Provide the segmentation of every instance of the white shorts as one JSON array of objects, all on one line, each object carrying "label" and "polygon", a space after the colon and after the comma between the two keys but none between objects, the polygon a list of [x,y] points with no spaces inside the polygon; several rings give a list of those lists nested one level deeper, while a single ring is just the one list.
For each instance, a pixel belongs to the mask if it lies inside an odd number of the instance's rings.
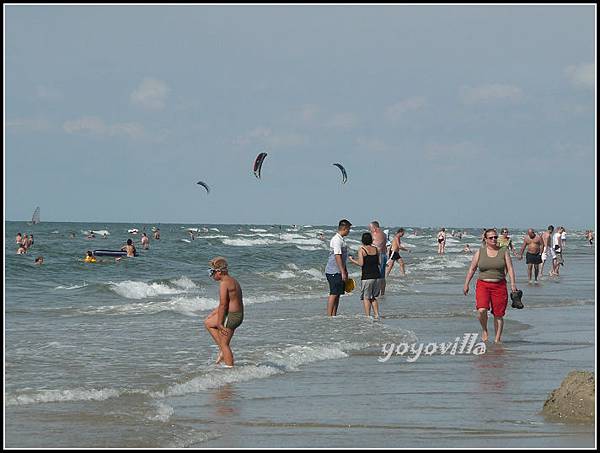
[{"label": "white shorts", "polygon": [[549,257],[552,260],[556,258],[556,254],[552,248],[547,248],[542,254],[542,261],[546,261]]}]

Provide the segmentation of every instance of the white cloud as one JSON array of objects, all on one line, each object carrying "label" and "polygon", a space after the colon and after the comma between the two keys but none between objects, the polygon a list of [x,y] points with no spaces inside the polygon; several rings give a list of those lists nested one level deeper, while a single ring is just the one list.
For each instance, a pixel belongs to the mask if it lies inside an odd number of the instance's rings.
[{"label": "white cloud", "polygon": [[432,143],[425,145],[423,153],[428,160],[437,162],[442,164],[449,160],[469,160],[482,156],[484,151],[480,146],[467,141],[464,142],[454,143]]},{"label": "white cloud", "polygon": [[83,117],[78,119],[66,121],[63,125],[63,130],[69,134],[75,134],[90,135],[100,137],[127,137],[131,139],[142,139],[145,135],[145,130],[142,124],[133,122],[125,123],[115,123],[111,125],[107,125],[101,118],[95,117]]},{"label": "white cloud", "polygon": [[272,135],[272,129],[262,127],[258,127],[244,135],[233,140],[233,144],[243,146],[258,141],[263,140],[267,138]]},{"label": "white cloud", "polygon": [[307,143],[307,137],[304,135],[292,133],[287,134],[283,134],[277,135],[272,136],[267,139],[267,143],[270,147],[274,148],[289,147],[300,146]]},{"label": "white cloud", "polygon": [[385,117],[390,121],[394,122],[398,121],[407,113],[412,111],[416,111],[420,110],[424,108],[426,104],[426,99],[423,97],[411,97],[403,100],[397,103],[392,105],[386,109]]},{"label": "white cloud", "polygon": [[104,121],[97,117],[84,117],[79,119],[66,121],[63,125],[63,128],[67,133],[72,134],[81,132],[82,133],[87,133],[97,135],[105,135],[107,129]]},{"label": "white cloud", "polygon": [[358,120],[355,114],[351,113],[338,113],[333,116],[326,124],[327,127],[337,129],[352,129],[358,124]]},{"label": "white cloud", "polygon": [[565,73],[572,84],[578,87],[594,89],[595,85],[595,63],[589,63],[587,64],[583,64],[570,66],[565,69]]},{"label": "white cloud", "polygon": [[138,87],[131,93],[130,98],[132,103],[146,110],[151,110],[155,111],[164,109],[170,90],[166,83],[160,80],[151,78],[144,78]]},{"label": "white cloud", "polygon": [[320,109],[317,105],[311,105],[313,104],[309,105],[305,105],[301,107],[300,112],[300,116],[302,121],[306,123],[310,123],[314,121],[315,121]]},{"label": "white cloud", "polygon": [[63,96],[61,92],[54,88],[41,85],[36,86],[36,97],[42,100],[51,102],[52,101],[59,101],[63,99]]},{"label": "white cloud", "polygon": [[8,130],[23,132],[38,132],[45,131],[50,129],[50,124],[48,120],[41,118],[17,118],[19,119],[10,120],[6,121],[5,125]]},{"label": "white cloud", "polygon": [[377,139],[367,138],[357,138],[356,143],[360,148],[364,149],[368,152],[373,153],[383,153],[387,152],[392,151],[392,147],[386,143],[381,140]]},{"label": "white cloud", "polygon": [[145,135],[145,130],[143,125],[139,123],[132,122],[128,123],[115,123],[109,127],[109,136],[125,136],[135,140],[136,139],[142,139]]},{"label": "white cloud", "polygon": [[522,90],[518,87],[513,85],[499,84],[486,84],[475,87],[471,87],[465,86],[460,89],[460,97],[465,104],[495,103],[498,102],[516,102],[522,99],[523,95]]},{"label": "white cloud", "polygon": [[261,127],[257,127],[246,134],[234,140],[233,143],[241,146],[253,144],[275,148],[299,146],[305,144],[308,138],[304,135],[293,133],[288,133],[276,134],[269,128]]}]

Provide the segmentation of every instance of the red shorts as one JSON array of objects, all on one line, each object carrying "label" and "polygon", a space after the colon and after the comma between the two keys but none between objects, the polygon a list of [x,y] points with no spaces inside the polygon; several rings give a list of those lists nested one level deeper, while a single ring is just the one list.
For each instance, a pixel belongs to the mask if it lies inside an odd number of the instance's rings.
[{"label": "red shorts", "polygon": [[477,280],[476,287],[476,309],[491,309],[492,314],[496,317],[503,317],[505,314],[508,302],[508,294],[506,281],[496,282],[486,282],[481,280]]}]

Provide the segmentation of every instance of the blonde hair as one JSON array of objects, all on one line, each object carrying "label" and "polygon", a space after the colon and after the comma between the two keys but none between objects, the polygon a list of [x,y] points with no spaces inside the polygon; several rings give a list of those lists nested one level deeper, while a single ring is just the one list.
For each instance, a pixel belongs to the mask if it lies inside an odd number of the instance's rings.
[{"label": "blonde hair", "polygon": [[228,266],[227,260],[223,257],[220,256],[213,258],[209,263],[212,269],[227,272]]}]

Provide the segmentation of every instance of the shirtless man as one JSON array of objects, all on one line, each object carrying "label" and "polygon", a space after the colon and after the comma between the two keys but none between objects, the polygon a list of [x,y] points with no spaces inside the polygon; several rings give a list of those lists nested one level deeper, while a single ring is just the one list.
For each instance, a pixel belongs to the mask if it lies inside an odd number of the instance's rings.
[{"label": "shirtless man", "polygon": [[146,250],[149,249],[149,239],[146,233],[144,233],[146,232],[142,233],[141,244],[142,244],[142,248]]},{"label": "shirtless man", "polygon": [[547,230],[542,235],[543,246],[542,255],[542,264],[539,275],[540,279],[543,277],[543,272],[545,263],[549,257],[550,258],[551,263],[554,257],[553,255],[554,253],[552,249],[552,234],[554,230],[553,225],[549,225]]},{"label": "shirtless man", "polygon": [[593,246],[594,234],[592,230],[590,230],[586,233],[586,237],[590,246]]},{"label": "shirtless man", "polygon": [[154,239],[156,240],[160,240],[160,229],[157,228],[154,233]]},{"label": "shirtless man", "polygon": [[216,257],[210,261],[210,267],[209,274],[215,281],[220,282],[219,296],[220,300],[219,306],[209,314],[204,323],[207,330],[213,338],[220,350],[216,363],[224,362],[225,366],[230,367],[234,366],[234,360],[230,345],[235,329],[241,325],[243,321],[243,297],[241,288],[237,280],[228,274],[228,265],[226,259],[222,257]]},{"label": "shirtless man", "polygon": [[544,247],[544,243],[541,237],[536,234],[534,230],[530,228],[527,232],[527,234],[524,238],[523,244],[519,253],[519,260],[522,260],[525,248],[527,248],[526,261],[528,269],[528,274],[529,284],[533,283],[532,278],[532,271],[535,270],[535,284],[538,284],[539,265],[542,264],[542,258],[541,254]]},{"label": "shirtless man", "polygon": [[121,248],[122,251],[126,251],[127,253],[127,257],[135,257],[136,253],[136,249],[134,245],[133,246],[133,242],[130,238],[129,240],[128,238],[127,243],[124,247]]},{"label": "shirtless man", "polygon": [[402,258],[399,253],[400,250],[407,251],[410,253],[410,250],[406,248],[401,245],[401,239],[404,235],[405,232],[403,228],[399,228],[394,238],[393,238],[390,250],[390,255],[386,270],[386,277],[389,275],[396,261],[399,261],[401,275],[404,276],[405,274],[405,264]]},{"label": "shirtless man", "polygon": [[385,275],[387,260],[387,235],[381,230],[380,225],[378,221],[372,221],[369,225],[369,229],[372,235],[373,239],[373,244],[378,250],[380,258],[379,260],[380,264],[380,273],[381,277],[378,281],[379,286],[380,290],[380,297],[385,295],[386,280],[385,279],[386,273]]}]

